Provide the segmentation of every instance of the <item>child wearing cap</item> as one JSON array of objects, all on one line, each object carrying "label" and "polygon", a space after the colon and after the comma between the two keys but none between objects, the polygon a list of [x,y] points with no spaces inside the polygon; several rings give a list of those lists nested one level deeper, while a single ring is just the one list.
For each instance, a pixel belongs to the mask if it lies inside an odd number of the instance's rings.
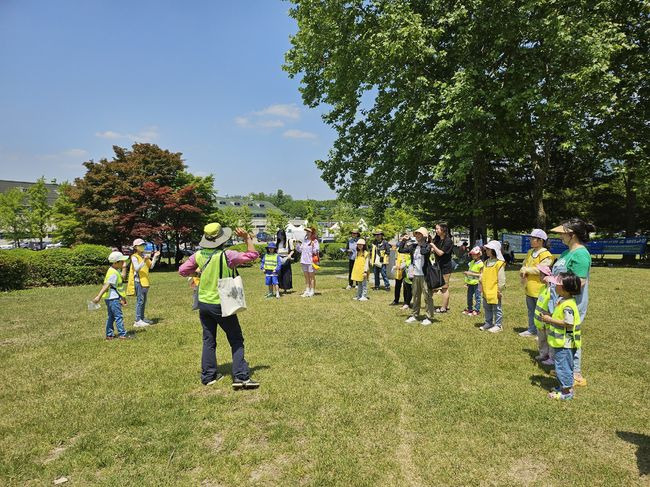
[{"label": "child wearing cap", "polygon": [[547,278],[548,282],[554,284],[558,297],[555,308],[552,314],[542,314],[541,320],[548,325],[547,338],[549,346],[553,349],[554,364],[559,386],[548,394],[549,399],[568,400],[573,399],[574,373],[574,354],[581,346],[581,320],[579,311],[574,297],[581,293],[581,279],[574,274],[566,272]]},{"label": "child wearing cap", "polygon": [[553,256],[544,246],[547,239],[547,235],[542,229],[533,229],[529,237],[531,248],[528,252],[520,270],[520,276],[525,287],[528,322],[527,330],[518,334],[523,337],[535,336],[537,332],[534,319],[537,300],[541,290],[544,285],[541,280],[538,266],[551,266],[553,262]]},{"label": "child wearing cap", "polygon": [[481,259],[482,253],[480,247],[476,246],[469,253],[472,260],[468,263],[469,270],[464,272],[464,278],[467,289],[467,307],[462,313],[469,316],[478,316],[480,312],[481,293],[479,284],[484,263]]},{"label": "child wearing cap", "polygon": [[277,253],[277,246],[273,241],[267,244],[267,252],[262,259],[260,268],[265,276],[265,282],[268,287],[268,292],[265,298],[280,298],[278,277],[282,261],[281,257]]},{"label": "child wearing cap", "polygon": [[493,333],[497,333],[502,331],[502,321],[503,317],[502,306],[502,295],[505,288],[506,279],[505,272],[505,261],[501,251],[501,245],[499,241],[491,240],[485,246],[487,257],[481,275],[481,288],[485,313],[485,323],[479,329],[482,331],[487,330]]},{"label": "child wearing cap", "polygon": [[357,240],[356,256],[351,275],[353,282],[355,282],[357,287],[357,294],[353,299],[361,301],[368,301],[367,295],[368,291],[368,279],[370,267],[370,256],[365,239],[361,238]]},{"label": "child wearing cap", "polygon": [[113,251],[108,258],[110,265],[106,273],[103,285],[96,297],[92,300],[96,305],[103,297],[107,307],[106,336],[106,340],[111,340],[115,338],[113,325],[115,324],[117,328],[119,338],[124,339],[129,338],[126,332],[123,322],[122,306],[126,305],[126,301],[123,286],[123,282],[126,272],[128,257],[123,255],[121,252]]},{"label": "child wearing cap", "polygon": [[155,252],[152,259],[144,255],[145,247],[145,241],[139,238],[133,241],[134,252],[131,256],[131,263],[128,276],[127,293],[128,296],[136,295],[135,320],[134,327],[144,327],[153,324],[153,321],[145,319],[145,309],[150,285],[149,276],[149,271],[154,268],[160,254],[159,250]]}]

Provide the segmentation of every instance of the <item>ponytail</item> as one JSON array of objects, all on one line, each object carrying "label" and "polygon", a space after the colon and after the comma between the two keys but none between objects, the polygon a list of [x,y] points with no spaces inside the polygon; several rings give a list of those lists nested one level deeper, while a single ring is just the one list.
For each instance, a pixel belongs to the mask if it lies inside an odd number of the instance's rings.
[{"label": "ponytail", "polygon": [[584,221],[578,218],[573,218],[561,224],[564,227],[574,233],[577,238],[582,242],[588,242],[590,238],[589,234],[596,231],[596,227],[592,224]]}]

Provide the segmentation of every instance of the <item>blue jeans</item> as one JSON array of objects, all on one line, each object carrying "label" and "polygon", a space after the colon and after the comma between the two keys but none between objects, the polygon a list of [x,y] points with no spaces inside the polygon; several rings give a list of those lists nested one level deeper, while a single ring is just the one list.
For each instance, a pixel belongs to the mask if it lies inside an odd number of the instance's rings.
[{"label": "blue jeans", "polygon": [[369,280],[365,279],[363,281],[357,282],[356,281],[357,287],[357,298],[366,297],[367,297],[368,289],[368,281]]},{"label": "blue jeans", "polygon": [[565,389],[573,388],[574,380],[573,374],[574,372],[574,357],[575,349],[565,348],[554,348],[554,362],[556,374],[561,387]]},{"label": "blue jeans", "polygon": [[527,331],[531,333],[536,335],[537,331],[536,327],[534,323],[534,314],[536,307],[537,299],[526,295],[526,303],[528,315],[528,327]]},{"label": "blue jeans", "polygon": [[383,280],[385,288],[390,288],[390,283],[387,276],[387,272],[386,267],[387,267],[384,263],[381,268],[374,266],[375,289],[380,287],[380,275]]},{"label": "blue jeans", "polygon": [[485,298],[483,301],[485,312],[485,324],[492,325],[500,327],[502,326],[502,319],[503,317],[501,300],[500,298],[497,304],[489,304]]},{"label": "blue jeans", "polygon": [[467,310],[473,310],[480,313],[481,303],[481,296],[478,284],[467,284]]},{"label": "blue jeans", "polygon": [[105,301],[108,315],[106,325],[106,336],[110,337],[114,336],[114,329],[113,324],[115,321],[119,336],[126,336],[126,332],[123,321],[122,307],[119,299],[106,299]]},{"label": "blue jeans", "polygon": [[135,282],[136,302],[135,321],[145,320],[145,309],[147,298],[149,288],[141,286],[139,282]]}]

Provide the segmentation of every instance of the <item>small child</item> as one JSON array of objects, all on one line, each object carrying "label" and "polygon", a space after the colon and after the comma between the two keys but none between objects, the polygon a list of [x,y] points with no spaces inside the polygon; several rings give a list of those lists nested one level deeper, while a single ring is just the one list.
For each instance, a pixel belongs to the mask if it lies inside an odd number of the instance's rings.
[{"label": "small child", "polygon": [[482,259],[481,261],[482,253],[480,247],[476,246],[469,253],[472,260],[468,263],[469,270],[464,272],[465,277],[464,278],[467,289],[467,307],[463,312],[464,315],[473,316],[478,316],[480,312],[481,293],[479,284],[481,277],[481,272],[484,266]]},{"label": "small child", "polygon": [[581,323],[580,316],[574,296],[581,293],[581,279],[572,273],[561,273],[558,275],[545,278],[546,282],[556,284],[555,288],[558,295],[558,301],[552,314],[542,314],[541,320],[548,325],[547,337],[548,343],[553,351],[555,370],[560,386],[549,393],[548,397],[552,399],[569,400],[573,398],[574,394],[573,386],[574,382],[574,354],[581,346]]},{"label": "small child", "polygon": [[[546,365],[552,365],[554,360],[550,356],[550,351],[547,339],[547,328],[545,324],[542,320],[542,315],[549,312],[549,303],[551,296],[550,287],[543,282],[540,289],[535,308],[534,315],[534,323],[537,330],[537,341],[539,354],[534,358]],[[537,268],[541,277],[544,278],[552,275],[552,271],[550,267],[546,265],[538,265]]]},{"label": "small child", "polygon": [[488,330],[493,333],[497,333],[502,331],[502,321],[503,317],[502,308],[502,294],[505,288],[506,277],[505,274],[505,261],[501,251],[501,245],[499,241],[491,240],[484,246],[488,258],[485,262],[481,275],[481,289],[485,313],[485,323],[479,328],[481,331]]},{"label": "small child", "polygon": [[126,272],[128,257],[123,255],[121,252],[114,251],[109,256],[107,261],[111,264],[106,273],[103,285],[98,294],[92,301],[96,304],[103,298],[107,307],[106,340],[110,340],[115,339],[113,323],[115,323],[118,331],[119,339],[124,339],[131,338],[126,332],[123,321],[122,307],[127,304],[123,288],[123,282]]},{"label": "small child", "polygon": [[282,261],[281,257],[277,253],[277,245],[273,242],[267,243],[267,252],[262,259],[260,269],[265,273],[265,282],[268,287],[268,292],[265,298],[280,298],[278,277]]},{"label": "small child", "polygon": [[351,278],[357,284],[357,294],[353,299],[360,301],[368,301],[367,292],[368,294],[368,278],[370,266],[370,254],[367,249],[367,245],[365,239],[361,238],[357,242],[357,254],[352,271]]}]

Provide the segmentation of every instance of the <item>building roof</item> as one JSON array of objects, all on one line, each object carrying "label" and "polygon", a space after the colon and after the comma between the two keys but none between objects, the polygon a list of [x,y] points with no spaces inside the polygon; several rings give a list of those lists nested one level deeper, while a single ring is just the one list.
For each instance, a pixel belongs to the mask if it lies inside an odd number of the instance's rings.
[{"label": "building roof", "polygon": [[[16,181],[4,180],[0,180],[0,193],[4,193],[9,191],[16,187],[21,188],[24,193],[32,186],[37,183],[33,182]],[[48,190],[48,195],[47,200],[49,205],[53,205],[58,196],[58,190],[59,184],[47,183],[45,185]]]},{"label": "building roof", "polygon": [[236,208],[249,207],[253,214],[262,214],[266,215],[269,210],[273,210],[282,213],[284,212],[268,201],[260,200],[253,200],[246,198],[238,198],[217,196],[215,202],[217,208],[222,209],[227,207]]}]

